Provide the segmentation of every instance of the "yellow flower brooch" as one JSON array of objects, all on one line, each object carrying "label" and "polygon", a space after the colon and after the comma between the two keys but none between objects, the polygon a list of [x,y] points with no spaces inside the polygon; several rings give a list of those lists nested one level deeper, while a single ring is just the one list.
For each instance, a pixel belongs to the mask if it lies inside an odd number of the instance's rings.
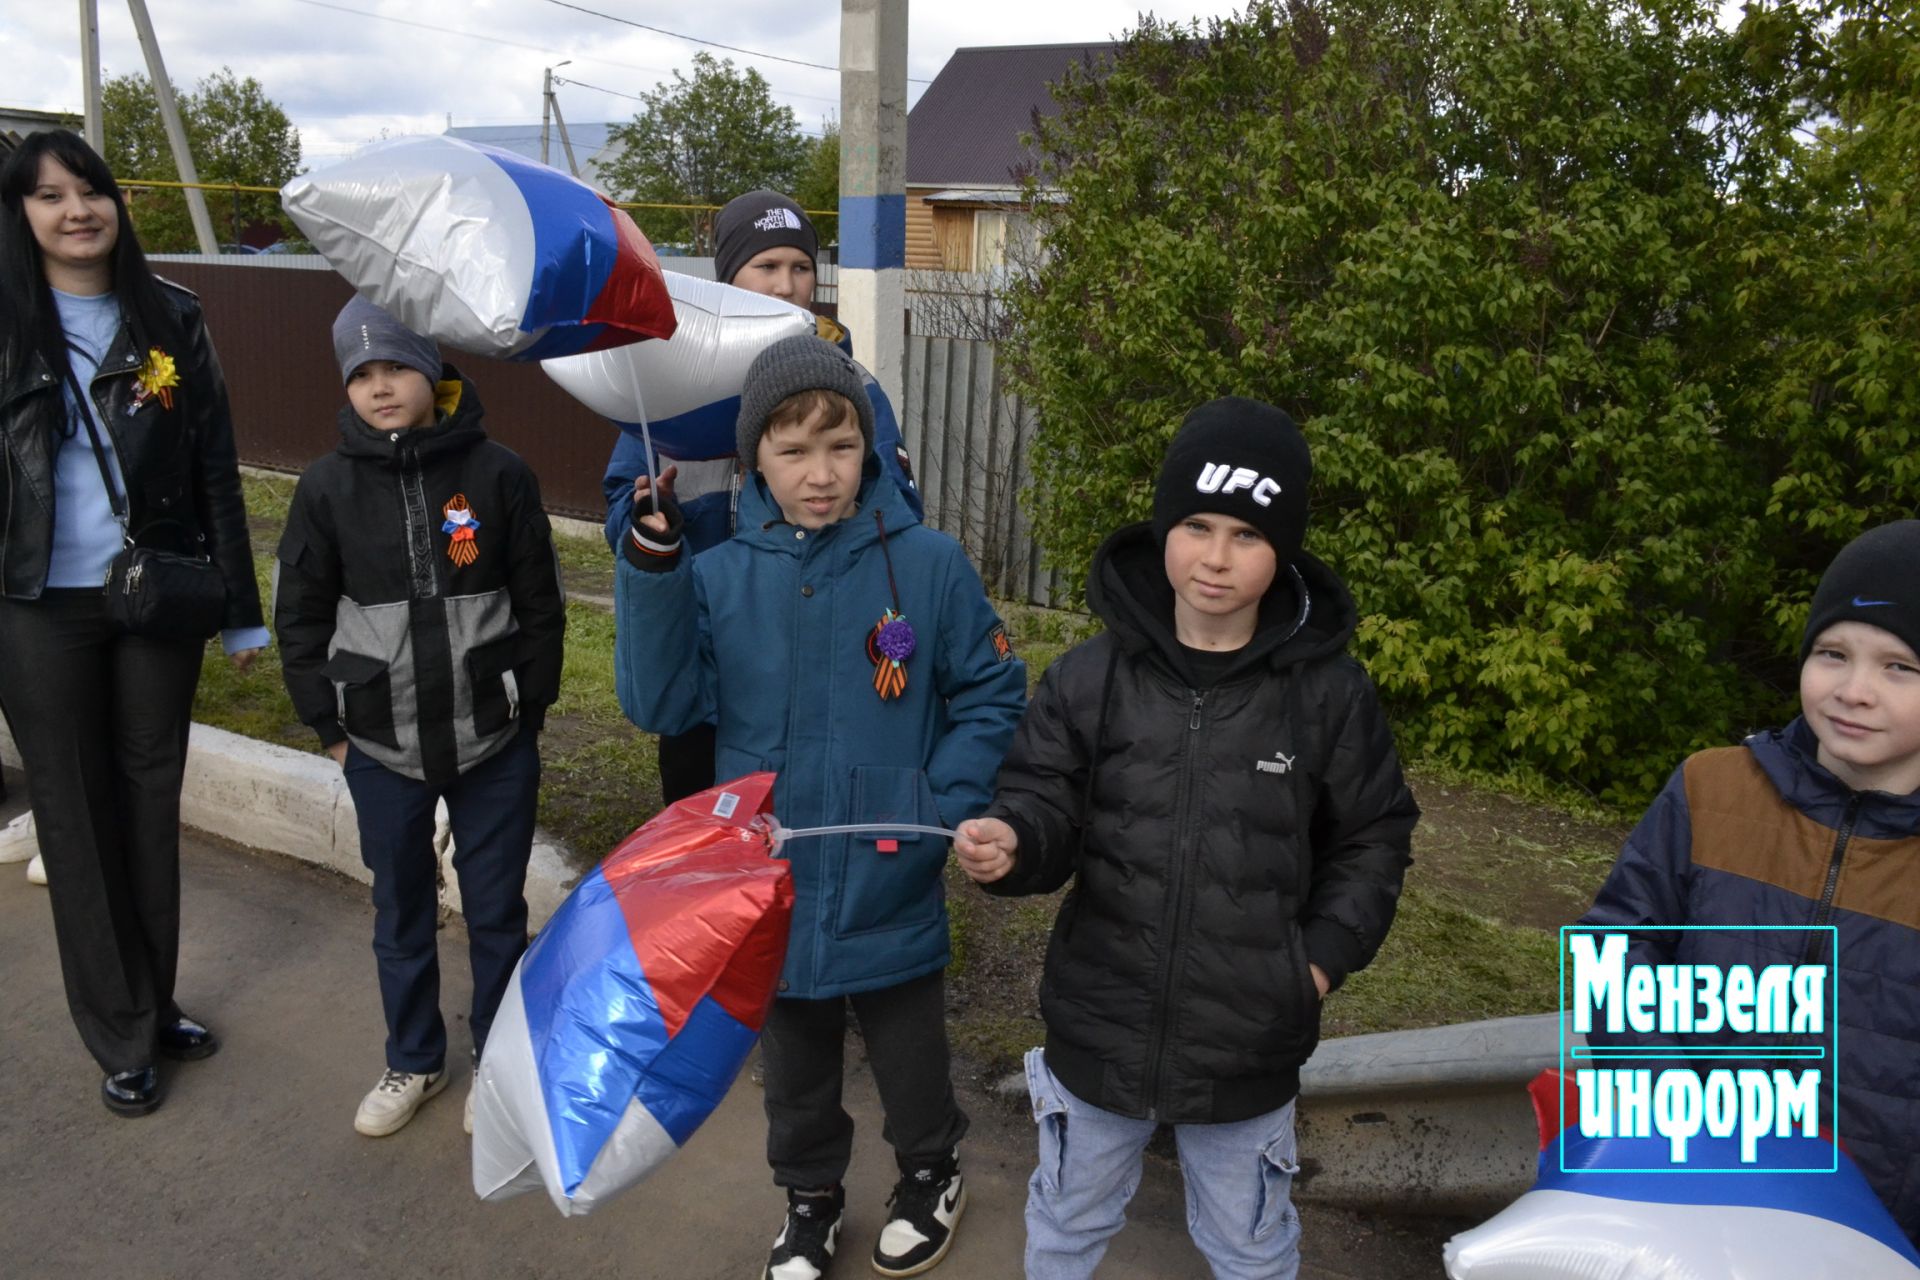
[{"label": "yellow flower brooch", "polygon": [[137,412],[150,397],[158,396],[163,409],[173,409],[172,389],[178,386],[180,381],[175,360],[157,347],[152,347],[137,374],[137,388],[127,410],[130,415]]}]

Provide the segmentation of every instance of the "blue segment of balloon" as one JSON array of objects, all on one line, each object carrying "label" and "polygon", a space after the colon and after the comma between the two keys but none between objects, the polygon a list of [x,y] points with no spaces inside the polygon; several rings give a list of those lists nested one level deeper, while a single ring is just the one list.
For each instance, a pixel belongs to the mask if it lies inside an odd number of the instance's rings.
[{"label": "blue segment of balloon", "polygon": [[770,808],[774,774],[749,776],[678,802],[628,837],[571,894],[521,958],[496,1015],[476,1081],[472,1168],[475,1193],[491,1201],[542,1188],[563,1215],[580,1216],[655,1170],[684,1145],[725,1096],[764,1022],[784,956],[793,897],[789,865],[775,857]]},{"label": "blue segment of balloon", "polygon": [[[1487,1222],[1448,1241],[1443,1254],[1449,1280],[1701,1280],[1778,1280],[1920,1280],[1920,1257],[1853,1164],[1827,1137],[1762,1137],[1756,1165],[1742,1163],[1738,1136],[1691,1138],[1684,1172],[1672,1169],[1668,1138],[1584,1138],[1575,1125],[1558,1132],[1559,1073],[1544,1072],[1533,1088],[1543,1139],[1535,1187]],[[1779,1172],[1787,1168],[1822,1170],[1818,1172]]]},{"label": "blue segment of balloon", "polygon": [[294,178],[280,191],[283,207],[305,236],[354,287],[410,328],[463,351],[502,358],[538,360],[670,336],[674,315],[654,251],[628,215],[578,179],[510,152],[445,136],[398,138],[368,147],[344,162]]},{"label": "blue segment of balloon", "polygon": [[736,420],[747,369],[762,349],[788,336],[815,331],[816,319],[802,308],[745,290],[672,272],[663,273],[678,325],[670,341],[622,347],[542,362],[550,377],[589,408],[629,432],[641,433],[643,417],[656,449],[680,462],[730,457],[735,452]]}]

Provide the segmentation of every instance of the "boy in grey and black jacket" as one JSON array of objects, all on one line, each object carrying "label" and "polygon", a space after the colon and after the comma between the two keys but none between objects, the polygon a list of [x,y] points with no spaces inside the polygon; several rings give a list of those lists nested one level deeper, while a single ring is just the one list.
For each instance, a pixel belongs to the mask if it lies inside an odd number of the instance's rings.
[{"label": "boy in grey and black jacket", "polygon": [[340,445],[309,468],[296,489],[276,563],[274,613],[288,689],[297,713],[342,767],[356,806],[363,859],[374,874],[375,946],[388,1031],[387,1072],[361,1105],[355,1128],[372,1137],[394,1132],[445,1083],[446,1032],[438,1008],[436,861],[433,840],[436,803],[448,804],[475,983],[471,1023],[476,1058],[526,936],[524,878],[531,847],[539,773],[536,736],[559,689],[565,613],[558,570],[535,476],[514,453],[487,439],[476,388],[441,361],[433,344],[357,296],[335,320],[334,340],[350,404],[340,413]]}]

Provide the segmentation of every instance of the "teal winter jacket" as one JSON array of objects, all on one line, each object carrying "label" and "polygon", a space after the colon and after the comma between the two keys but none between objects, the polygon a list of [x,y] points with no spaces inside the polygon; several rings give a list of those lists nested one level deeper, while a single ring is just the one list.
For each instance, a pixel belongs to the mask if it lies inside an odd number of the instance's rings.
[{"label": "teal winter jacket", "polygon": [[[743,488],[737,534],[695,558],[683,552],[668,572],[643,572],[621,557],[617,570],[616,688],[623,711],[641,729],[671,736],[710,720],[717,724],[716,776],[723,781],[761,770],[776,771],[775,814],[788,827],[892,821],[950,827],[985,810],[995,775],[1025,706],[1026,674],[960,545],[925,526],[870,457],[856,514],[817,532],[786,523],[757,472]],[[902,837],[890,852],[884,835],[797,838],[786,846],[797,893],[779,995],[821,998],[891,986],[945,967],[950,955],[943,879],[948,843],[942,836]],[[895,600],[917,637],[901,696],[882,700],[866,640]]]}]

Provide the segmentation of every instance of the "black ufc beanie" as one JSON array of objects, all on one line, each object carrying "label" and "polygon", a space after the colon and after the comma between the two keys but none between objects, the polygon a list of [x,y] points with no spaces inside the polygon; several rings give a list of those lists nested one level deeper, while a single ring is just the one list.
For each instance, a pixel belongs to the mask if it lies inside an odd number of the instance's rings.
[{"label": "black ufc beanie", "polygon": [[727,203],[715,218],[715,278],[721,284],[731,284],[736,273],[758,254],[773,247],[799,248],[817,267],[818,237],[812,222],[794,201],[775,191],[762,189],[749,192]]},{"label": "black ufc beanie", "polygon": [[1207,512],[1236,517],[1259,529],[1274,548],[1280,565],[1290,564],[1301,548],[1308,517],[1308,489],[1312,472],[1308,443],[1288,414],[1271,405],[1244,397],[1228,397],[1207,402],[1190,411],[1169,447],[1157,478],[1152,521],[1155,536],[1163,546],[1172,527],[1194,513]]},{"label": "black ufc beanie", "polygon": [[1899,637],[1910,648],[1920,654],[1920,520],[1909,519],[1889,523],[1863,533],[1840,551],[1824,574],[1815,593],[1800,652],[1800,662],[1804,665],[1817,638],[1827,628],[1839,622],[1856,621],[1880,627]]}]

